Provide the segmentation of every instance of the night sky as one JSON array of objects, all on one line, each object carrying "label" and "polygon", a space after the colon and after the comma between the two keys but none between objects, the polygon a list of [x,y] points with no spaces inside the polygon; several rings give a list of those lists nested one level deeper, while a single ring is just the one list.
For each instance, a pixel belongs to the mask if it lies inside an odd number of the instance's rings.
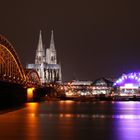
[{"label": "night sky", "polygon": [[42,30],[43,37],[44,43],[46,48],[49,47],[51,32],[52,28],[54,31],[55,42],[57,53],[58,61],[61,62],[62,68],[62,75],[64,81],[75,79],[84,80],[93,80],[100,77],[111,77],[115,78],[119,77],[123,73],[127,73],[140,70],[140,12],[139,3],[134,0],[65,0],[0,0],[0,34],[4,35],[13,45],[19,55],[24,68],[27,63],[34,63],[35,56],[35,52],[37,47],[38,42],[39,30]]}]

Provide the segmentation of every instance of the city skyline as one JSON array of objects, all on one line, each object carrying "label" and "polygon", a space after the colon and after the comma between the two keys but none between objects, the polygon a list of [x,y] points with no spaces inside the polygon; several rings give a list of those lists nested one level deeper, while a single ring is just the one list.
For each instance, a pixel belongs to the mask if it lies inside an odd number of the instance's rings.
[{"label": "city skyline", "polygon": [[58,61],[60,61],[62,66],[62,70],[63,80],[66,81],[74,79],[85,80],[93,80],[100,77],[113,77],[117,78],[123,73],[127,73],[140,70],[139,56],[140,46],[140,35],[139,37],[140,30],[139,9],[138,7],[139,3],[135,3],[131,1],[113,1],[115,2],[100,0],[102,1],[86,1],[86,2],[77,0],[76,2],[70,1],[44,1],[46,0],[38,1],[18,1],[15,0],[11,1],[2,1],[1,4],[3,5],[0,10],[0,13],[2,21],[0,24],[0,28],[1,34],[5,36],[12,44],[16,50],[19,56],[21,61],[24,66],[28,63],[34,62],[35,56],[35,52],[38,42],[38,36],[39,30],[42,30],[43,38],[46,49],[49,45],[50,41],[51,30],[54,29],[55,43],[58,56]]}]

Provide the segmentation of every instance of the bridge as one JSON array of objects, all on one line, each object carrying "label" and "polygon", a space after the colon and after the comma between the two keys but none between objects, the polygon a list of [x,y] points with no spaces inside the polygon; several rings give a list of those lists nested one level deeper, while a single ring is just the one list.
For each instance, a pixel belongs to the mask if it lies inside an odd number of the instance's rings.
[{"label": "bridge", "polygon": [[34,70],[25,70],[21,64],[20,60],[14,48],[11,44],[4,36],[0,35],[0,81],[3,81],[7,82],[20,84],[24,86],[25,87],[40,86],[41,84],[40,79],[38,73]]},{"label": "bridge", "polygon": [[37,88],[41,86],[41,84],[39,76],[37,72],[37,71],[30,69],[24,69],[21,63],[17,53],[12,45],[4,36],[0,35],[0,83],[4,83],[8,85],[11,84],[20,86],[24,88],[24,89],[33,88]]}]

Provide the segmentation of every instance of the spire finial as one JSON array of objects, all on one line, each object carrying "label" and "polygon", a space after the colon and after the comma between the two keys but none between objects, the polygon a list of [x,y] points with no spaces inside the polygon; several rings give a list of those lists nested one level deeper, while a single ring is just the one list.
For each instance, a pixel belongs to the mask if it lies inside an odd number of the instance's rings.
[{"label": "spire finial", "polygon": [[43,47],[42,36],[42,31],[40,30],[39,36],[38,47],[38,51],[43,51]]},{"label": "spire finial", "polygon": [[53,29],[51,32],[51,37],[50,48],[53,50],[55,50],[54,38]]}]

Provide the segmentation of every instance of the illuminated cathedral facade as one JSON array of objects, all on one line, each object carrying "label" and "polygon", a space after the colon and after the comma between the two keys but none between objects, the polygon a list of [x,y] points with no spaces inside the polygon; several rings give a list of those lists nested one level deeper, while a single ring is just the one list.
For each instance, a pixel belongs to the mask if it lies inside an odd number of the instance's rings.
[{"label": "illuminated cathedral facade", "polygon": [[51,39],[49,48],[46,49],[46,51],[44,45],[43,47],[42,34],[40,30],[38,45],[37,47],[35,59],[35,63],[33,64],[27,64],[26,68],[29,69],[35,69],[38,73],[40,77],[42,84],[47,83],[60,83],[62,82],[61,65],[59,64],[57,64],[57,55],[55,47],[53,31],[52,31],[51,35]]}]

